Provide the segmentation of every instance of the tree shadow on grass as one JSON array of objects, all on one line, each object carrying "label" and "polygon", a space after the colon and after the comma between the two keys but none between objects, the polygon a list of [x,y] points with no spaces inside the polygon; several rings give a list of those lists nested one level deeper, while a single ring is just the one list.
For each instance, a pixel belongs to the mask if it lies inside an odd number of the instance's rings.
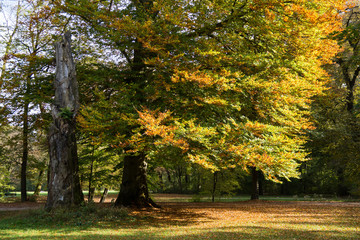
[{"label": "tree shadow on grass", "polygon": [[67,211],[62,212],[48,213],[41,209],[33,210],[0,212],[4,215],[0,219],[0,236],[2,230],[21,231],[50,231],[55,230],[62,233],[67,233],[79,230],[86,230],[92,228],[99,228],[110,229],[114,228],[131,229],[137,229],[146,228],[150,226],[157,228],[172,226],[187,226],[195,224],[201,221],[210,221],[211,218],[202,213],[197,213],[181,208],[171,209],[167,208],[157,209],[132,209],[106,208],[105,212],[95,210]]},{"label": "tree shadow on grass", "polygon": [[[82,213],[70,213],[64,216],[45,216],[34,211],[20,213],[14,217],[10,216],[0,221],[0,239],[52,239],[47,236],[38,235],[37,231],[47,233],[52,232],[61,239],[197,239],[360,239],[352,236],[360,232],[348,231],[331,231],[331,226],[359,227],[359,221],[360,209],[335,207],[326,208],[322,206],[304,206],[296,204],[281,204],[265,202],[242,202],[240,203],[171,203],[163,204],[163,209],[129,209],[127,213],[109,208],[108,211],[119,211],[109,217],[105,215],[101,218],[93,217],[90,209]],[[230,213],[230,226],[209,228],[207,224],[222,223],[222,217],[224,213]],[[254,218],[251,224],[239,221],[234,227],[231,222],[231,217],[235,218],[238,215],[247,215]],[[20,232],[29,231],[35,231],[29,238],[12,236],[16,231]],[[305,231],[301,225],[322,225],[321,231],[311,227]],[[276,226],[290,224],[291,230],[281,229]]]}]

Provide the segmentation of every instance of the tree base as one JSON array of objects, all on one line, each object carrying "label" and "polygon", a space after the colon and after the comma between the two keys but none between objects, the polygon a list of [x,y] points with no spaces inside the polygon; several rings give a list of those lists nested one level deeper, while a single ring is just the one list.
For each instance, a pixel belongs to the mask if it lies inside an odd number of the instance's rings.
[{"label": "tree base", "polygon": [[160,206],[153,201],[149,196],[147,184],[147,180],[146,173],[147,165],[145,161],[145,154],[142,153],[137,155],[129,155],[124,157],[124,165],[122,182],[119,194],[115,202],[115,206],[135,207],[142,208],[160,208]]}]

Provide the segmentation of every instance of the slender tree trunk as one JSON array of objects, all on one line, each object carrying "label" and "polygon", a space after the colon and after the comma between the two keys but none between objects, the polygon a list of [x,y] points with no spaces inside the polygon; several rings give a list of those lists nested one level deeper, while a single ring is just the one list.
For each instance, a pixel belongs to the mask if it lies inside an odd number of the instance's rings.
[{"label": "slender tree trunk", "polygon": [[159,188],[160,192],[163,192],[164,190],[164,184],[162,171],[160,171],[162,170],[158,171],[159,183]]},{"label": "slender tree trunk", "polygon": [[195,168],[197,169],[196,172],[196,186],[195,191],[198,195],[200,193],[201,189],[201,176],[202,176],[200,172],[199,167]]},{"label": "slender tree trunk", "polygon": [[21,174],[21,201],[24,202],[28,200],[27,197],[27,188],[26,184],[27,180],[27,172],[28,152],[28,120],[29,104],[26,100],[24,104],[23,121],[23,125],[22,146],[22,153]]},{"label": "slender tree trunk", "polygon": [[182,180],[182,167],[180,166],[179,165],[176,169],[178,180],[179,189],[179,193],[181,194],[183,193]]},{"label": "slender tree trunk", "polygon": [[89,190],[88,197],[88,202],[92,202],[95,194],[95,187],[91,187]]},{"label": "slender tree trunk", "polygon": [[92,187],[93,171],[93,165],[94,161],[92,158],[90,167],[89,180],[88,196],[88,202],[92,201],[93,199],[94,192],[95,188]]},{"label": "slender tree trunk", "polygon": [[251,200],[258,200],[259,198],[259,181],[258,172],[255,167],[252,167],[252,189]]},{"label": "slender tree trunk", "polygon": [[149,195],[147,184],[146,169],[147,171],[147,164],[145,161],[145,154],[142,154],[136,155],[128,155],[124,157],[124,165],[122,181],[120,192],[115,202],[115,206],[124,206],[147,207],[160,207],[153,202]]},{"label": "slender tree trunk", "polygon": [[45,170],[40,170],[37,181],[35,189],[33,196],[37,197],[38,196],[39,196],[41,190],[42,184],[42,179],[44,171]]},{"label": "slender tree trunk", "polygon": [[336,172],[337,178],[338,178],[337,191],[337,195],[341,197],[343,197],[349,195],[349,191],[348,188],[345,183],[344,170],[342,167],[339,167]]},{"label": "slender tree trunk", "polygon": [[168,169],[164,169],[166,170],[168,180],[172,186],[173,191],[177,190],[176,189],[175,179],[174,181],[172,180],[170,171]]},{"label": "slender tree trunk", "polygon": [[218,178],[218,172],[214,172],[213,175],[213,184],[211,194],[212,192],[212,202],[215,202],[215,195],[216,189]]},{"label": "slender tree trunk", "polygon": [[103,203],[105,200],[108,194],[108,188],[105,188],[102,195],[100,200],[99,203]]},{"label": "slender tree trunk", "polygon": [[71,38],[70,33],[66,33],[61,42],[56,43],[56,65],[55,92],[55,100],[52,109],[52,115],[54,120],[49,133],[49,150],[50,160],[48,186],[48,196],[46,205],[46,209],[50,210],[62,205],[67,207],[80,205],[84,199],[80,184],[76,138],[75,134],[76,124],[76,117],[79,107],[79,97],[75,69],[75,65],[72,58],[71,51]]}]

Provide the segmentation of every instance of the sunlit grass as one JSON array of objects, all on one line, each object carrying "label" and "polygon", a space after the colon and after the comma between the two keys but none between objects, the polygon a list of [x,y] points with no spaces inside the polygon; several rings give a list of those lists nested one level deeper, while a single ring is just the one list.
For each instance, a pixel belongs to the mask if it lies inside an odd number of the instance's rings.
[{"label": "sunlit grass", "polygon": [[31,211],[0,212],[0,239],[298,239],[359,239],[360,233],[360,203],[320,202],[310,202],[244,201],[235,203],[189,203],[184,202],[172,203],[162,203],[163,209],[141,210],[128,210],[128,214],[123,210],[118,210],[110,208],[87,207],[69,212],[57,212],[53,214],[47,214],[41,210]]}]

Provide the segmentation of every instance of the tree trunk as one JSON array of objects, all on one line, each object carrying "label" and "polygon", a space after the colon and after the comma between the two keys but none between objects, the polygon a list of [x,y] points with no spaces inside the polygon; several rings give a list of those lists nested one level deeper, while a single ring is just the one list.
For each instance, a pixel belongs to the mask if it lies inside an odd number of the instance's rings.
[{"label": "tree trunk", "polygon": [[28,119],[29,103],[25,100],[24,106],[23,119],[23,125],[22,146],[22,153],[21,174],[21,202],[24,202],[28,200],[27,197],[27,188],[26,184],[27,178],[27,172],[28,152]]},{"label": "tree trunk", "polygon": [[262,196],[264,195],[264,178],[262,173],[258,171],[259,177],[258,181],[259,183],[259,195]]},{"label": "tree trunk", "polygon": [[100,200],[99,203],[103,203],[105,200],[108,194],[108,188],[105,188]]},{"label": "tree trunk", "polygon": [[38,177],[38,178],[35,189],[33,196],[37,197],[38,196],[39,196],[41,190],[42,184],[42,178],[44,171],[45,170],[40,170]]},{"label": "tree trunk", "polygon": [[[92,201],[93,199],[95,188],[92,187],[93,171],[93,167],[94,161],[93,157],[95,156],[92,156],[91,164],[90,167],[89,180],[88,197],[88,202]],[[94,154],[94,149],[93,152]]]},{"label": "tree trunk", "polygon": [[258,172],[255,167],[252,167],[252,189],[251,200],[258,200],[259,198],[259,181]]},{"label": "tree trunk", "polygon": [[159,172],[158,170],[159,184],[159,191],[162,192],[163,192],[165,187],[164,186],[163,175],[161,169]]},{"label": "tree trunk", "polygon": [[[128,155],[124,157],[124,163],[123,174],[120,192],[115,202],[115,206],[126,206],[149,207],[158,207],[149,196],[147,184],[147,178],[146,173],[147,165],[145,161],[145,153],[142,152],[137,155]],[[131,68],[131,73],[124,81],[131,83],[135,83],[138,87],[134,99],[139,105],[146,106],[148,103],[146,96],[147,95],[145,90],[149,80],[151,80],[148,75],[146,61],[153,54],[143,46],[142,41],[135,39],[134,41],[134,45],[132,61],[130,59],[129,64]],[[136,10],[135,11],[142,14],[145,12],[153,11],[152,6],[153,0],[142,0],[140,1],[133,1]]]},{"label": "tree trunk", "polygon": [[95,193],[95,187],[91,187],[89,190],[88,197],[88,202],[93,202],[93,200]]},{"label": "tree trunk", "polygon": [[217,183],[218,177],[218,172],[214,172],[213,175],[213,184],[211,194],[212,192],[212,202],[215,202],[215,195]]},{"label": "tree trunk", "polygon": [[343,167],[339,167],[336,172],[337,177],[338,181],[337,182],[337,195],[341,197],[347,196],[349,195],[349,191],[347,186],[346,185],[345,180],[344,171]]},{"label": "tree trunk", "polygon": [[48,196],[46,205],[46,209],[50,210],[62,205],[68,207],[75,205],[79,205],[83,202],[84,198],[80,185],[76,138],[75,136],[76,122],[76,117],[79,107],[79,98],[78,89],[75,72],[75,65],[72,58],[71,51],[71,38],[70,33],[65,33],[63,40],[55,45],[56,49],[56,67],[55,90],[55,100],[52,109],[53,123],[50,129],[49,136],[49,150],[50,160],[48,186]]},{"label": "tree trunk", "polygon": [[147,171],[147,164],[145,161],[145,155],[146,154],[142,153],[138,155],[128,155],[124,157],[124,165],[122,181],[120,192],[115,202],[115,206],[124,206],[147,207],[160,207],[155,203],[153,202],[149,195],[147,184],[146,169]]},{"label": "tree trunk", "polygon": [[183,193],[182,180],[182,168],[183,167],[180,166],[176,167],[177,177],[179,188],[179,193],[181,194]]}]

